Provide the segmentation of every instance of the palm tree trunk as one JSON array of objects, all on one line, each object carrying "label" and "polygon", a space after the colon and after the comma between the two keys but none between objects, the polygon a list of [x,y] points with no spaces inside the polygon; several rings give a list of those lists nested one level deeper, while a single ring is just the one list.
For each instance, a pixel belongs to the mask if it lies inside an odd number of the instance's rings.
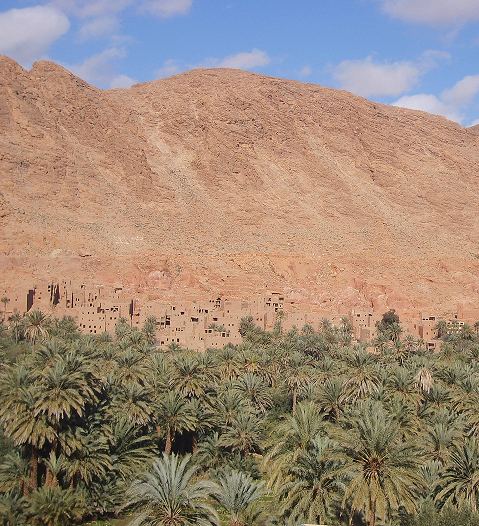
[{"label": "palm tree trunk", "polygon": [[30,488],[33,492],[37,489],[38,485],[38,451],[36,447],[32,446],[31,460],[30,483]]},{"label": "palm tree trunk", "polygon": [[376,524],[376,501],[370,498],[370,522],[369,520],[370,526],[375,526]]},{"label": "palm tree trunk", "polygon": [[171,430],[169,426],[168,425],[166,436],[166,440],[164,452],[166,454],[171,454],[172,447],[173,443],[173,439]]},{"label": "palm tree trunk", "polygon": [[48,487],[54,487],[58,486],[58,480],[55,474],[48,468],[47,467],[46,474],[45,485]]}]

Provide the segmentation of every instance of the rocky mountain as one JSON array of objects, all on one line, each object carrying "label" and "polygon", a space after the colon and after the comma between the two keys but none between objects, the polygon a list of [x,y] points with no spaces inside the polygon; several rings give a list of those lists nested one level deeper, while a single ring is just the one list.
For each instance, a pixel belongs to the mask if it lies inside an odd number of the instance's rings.
[{"label": "rocky mountain", "polygon": [[479,301],[479,133],[437,116],[378,104],[333,89],[227,69],[198,70],[121,90],[103,91],[92,87],[56,64],[38,61],[29,72],[6,57],[0,61],[0,280],[6,284],[28,283],[41,279],[65,277],[106,284],[119,282],[153,296],[198,296],[217,292],[244,297],[259,289],[279,289],[300,300],[330,308],[363,305],[451,309],[458,303]]}]

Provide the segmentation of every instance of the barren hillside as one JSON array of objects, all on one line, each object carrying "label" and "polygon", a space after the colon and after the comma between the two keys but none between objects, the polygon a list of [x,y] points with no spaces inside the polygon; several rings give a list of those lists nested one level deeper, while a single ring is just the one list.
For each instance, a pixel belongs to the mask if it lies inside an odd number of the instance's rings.
[{"label": "barren hillside", "polygon": [[212,292],[246,296],[257,289],[272,288],[291,293],[299,300],[318,303],[325,307],[373,304],[379,306],[453,308],[457,302],[479,302],[479,135],[441,117],[375,104],[345,92],[233,70],[199,70],[123,90],[101,91],[90,86],[55,64],[40,61],[28,72],[6,57],[0,60],[0,263],[2,283],[32,282],[36,279],[71,277],[99,283],[121,283],[158,296],[202,295]]}]

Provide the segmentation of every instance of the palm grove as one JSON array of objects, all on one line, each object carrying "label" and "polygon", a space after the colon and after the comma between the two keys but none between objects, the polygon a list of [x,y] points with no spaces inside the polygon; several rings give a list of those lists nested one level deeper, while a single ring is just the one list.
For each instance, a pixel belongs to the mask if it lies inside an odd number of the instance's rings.
[{"label": "palm grove", "polygon": [[420,341],[402,335],[398,317],[391,311],[379,322],[374,354],[351,342],[351,326],[346,318],[337,328],[325,320],[318,333],[309,326],[283,333],[280,318],[274,331],[267,333],[254,326],[251,319],[241,320],[242,345],[196,354],[174,346],[164,353],[155,348],[155,319],[148,319],[142,330],[132,329],[124,319],[117,324],[115,336],[82,336],[72,318],[52,319],[35,310],[23,317],[15,315],[0,326],[1,369],[0,374],[0,516],[3,525],[61,526],[124,518],[131,525],[294,525],[306,522],[333,525],[479,525],[479,338],[476,327],[465,326],[451,334],[441,331],[444,342],[440,353],[431,354]]}]

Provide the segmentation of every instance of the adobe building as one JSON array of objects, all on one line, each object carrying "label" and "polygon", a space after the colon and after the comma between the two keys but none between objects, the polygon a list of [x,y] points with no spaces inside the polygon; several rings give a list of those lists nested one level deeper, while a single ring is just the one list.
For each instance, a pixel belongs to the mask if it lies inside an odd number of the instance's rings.
[{"label": "adobe building", "polygon": [[357,310],[353,309],[348,317],[353,328],[353,337],[359,342],[368,342],[372,340],[377,336],[376,323],[381,319],[381,315],[375,314],[372,309],[362,310]]},{"label": "adobe building", "polygon": [[[328,319],[333,325],[341,324],[342,315],[322,312],[316,305],[298,305],[286,298],[283,293],[273,292],[256,296],[248,300],[216,297],[200,301],[190,301],[173,303],[138,298],[119,284],[110,288],[73,283],[67,280],[38,284],[25,291],[1,290],[2,295],[10,299],[2,310],[1,319],[10,317],[15,311],[23,314],[35,308],[57,317],[72,316],[77,320],[81,332],[89,334],[114,333],[119,318],[124,318],[132,327],[141,328],[149,317],[155,317],[157,325],[156,338],[159,348],[166,348],[172,344],[198,351],[203,351],[209,348],[221,348],[227,344],[238,344],[242,341],[239,331],[241,319],[250,316],[255,324],[263,330],[272,331],[279,320],[283,331],[310,325],[317,331],[321,329],[324,319]],[[406,333],[424,341],[430,350],[439,350],[441,344],[437,332],[437,322],[445,319],[449,334],[459,331],[465,322],[458,313],[442,318],[436,314],[420,313],[416,320],[400,320]],[[369,343],[377,336],[376,325],[383,315],[370,309],[353,309],[347,317],[352,325],[354,341]],[[479,310],[470,310],[473,316],[479,319]]]}]

